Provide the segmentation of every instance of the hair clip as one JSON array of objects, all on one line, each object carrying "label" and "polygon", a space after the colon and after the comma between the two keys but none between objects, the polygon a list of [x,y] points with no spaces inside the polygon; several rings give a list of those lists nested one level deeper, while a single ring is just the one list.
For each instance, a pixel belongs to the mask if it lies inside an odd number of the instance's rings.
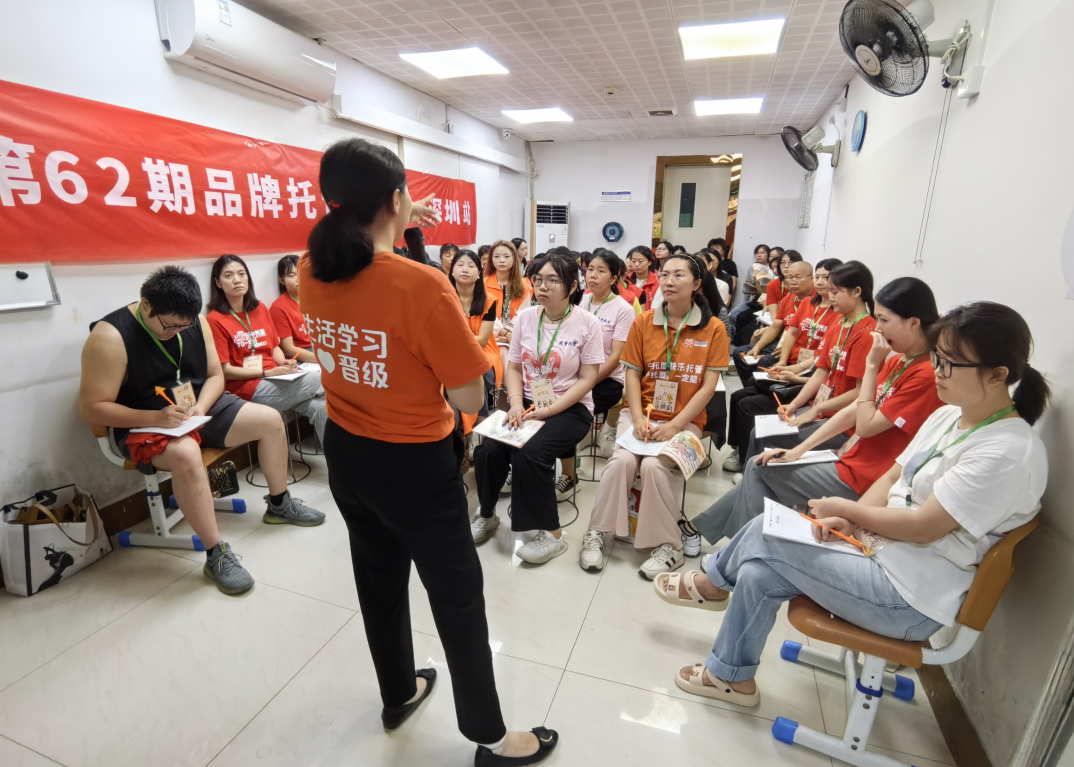
[{"label": "hair clip", "polygon": [[327,201],[327,205],[332,209],[335,210],[339,209],[340,205],[340,203],[333,201]]}]

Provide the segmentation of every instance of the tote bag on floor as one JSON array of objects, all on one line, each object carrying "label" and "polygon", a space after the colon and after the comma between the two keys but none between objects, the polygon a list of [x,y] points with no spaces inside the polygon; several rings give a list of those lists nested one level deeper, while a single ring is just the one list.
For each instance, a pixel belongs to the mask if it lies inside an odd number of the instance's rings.
[{"label": "tote bag on floor", "polygon": [[0,566],[3,570],[6,591],[16,595],[30,596],[44,589],[54,586],[110,552],[112,548],[92,497],[73,485],[36,493],[32,498],[0,508]]}]

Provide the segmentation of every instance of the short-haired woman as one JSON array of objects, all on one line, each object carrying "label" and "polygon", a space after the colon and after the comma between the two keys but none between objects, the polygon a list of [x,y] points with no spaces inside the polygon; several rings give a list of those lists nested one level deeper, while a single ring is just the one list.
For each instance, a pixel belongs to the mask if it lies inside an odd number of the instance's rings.
[{"label": "short-haired woman", "polygon": [[594,315],[576,308],[582,299],[577,263],[570,257],[552,253],[536,259],[531,266],[535,273],[532,279],[539,306],[521,311],[516,320],[509,355],[506,379],[510,408],[507,418],[513,425],[535,419],[545,424],[519,449],[494,440],[485,440],[475,451],[475,468],[480,508],[471,525],[474,543],[481,543],[500,525],[495,505],[511,471],[511,527],[514,532],[537,530],[537,535],[516,552],[522,560],[540,565],[565,552],[568,544],[561,531],[555,487],[555,460],[575,447],[585,436],[593,422],[593,390],[600,365],[605,361],[601,324]]},{"label": "short-haired woman", "polygon": [[280,346],[287,359],[296,358],[301,363],[317,363],[316,358],[312,350],[312,341],[299,305],[298,255],[286,255],[278,261],[278,285],[280,294],[270,307],[270,315],[280,339]]},{"label": "short-haired woman", "polygon": [[979,563],[999,536],[1025,524],[1038,513],[1048,474],[1045,444],[1031,427],[1044,411],[1050,391],[1042,375],[1028,364],[1033,339],[1023,318],[1009,307],[983,301],[959,307],[938,321],[938,341],[931,355],[938,397],[947,405],[936,410],[860,500],[816,497],[809,502],[810,511],[821,525],[813,532],[819,541],[834,539],[830,530],[867,539],[877,552],[868,559],[763,536],[761,518],[754,519],[717,553],[701,561],[705,572],[660,576],[653,584],[660,598],[673,605],[726,611],[708,659],[676,673],[676,686],[691,693],[746,706],[756,706],[760,699],[755,677],[764,646],[783,602],[804,594],[837,617],[882,635],[906,641],[924,641],[944,626],[954,625]]},{"label": "short-haired woman", "polygon": [[324,393],[319,372],[308,372],[293,379],[276,380],[278,376],[293,375],[298,371],[296,359],[286,357],[280,345],[280,339],[267,306],[256,298],[250,274],[244,261],[236,255],[225,255],[218,258],[212,267],[207,319],[212,330],[215,344],[222,364],[227,390],[246,400],[272,407],[281,413],[292,409],[310,420],[322,445],[327,418]]},{"label": "short-haired woman", "polygon": [[656,259],[650,250],[642,245],[632,249],[628,255],[626,265],[629,271],[629,281],[644,294],[645,299],[643,303],[646,310],[653,305],[653,298],[659,286],[659,281],[657,276]]}]

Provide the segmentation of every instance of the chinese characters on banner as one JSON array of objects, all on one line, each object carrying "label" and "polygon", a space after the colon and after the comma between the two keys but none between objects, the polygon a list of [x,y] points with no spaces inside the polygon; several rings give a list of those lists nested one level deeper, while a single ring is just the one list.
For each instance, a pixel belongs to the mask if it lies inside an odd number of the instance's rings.
[{"label": "chinese characters on banner", "polygon": [[[0,262],[37,261],[103,261],[299,252],[304,250],[310,229],[327,210],[317,183],[321,152],[246,137],[137,111],[11,83],[0,81]],[[435,191],[443,223],[425,234],[427,242],[473,243],[476,236],[476,200],[474,184],[408,171],[415,200]]]}]

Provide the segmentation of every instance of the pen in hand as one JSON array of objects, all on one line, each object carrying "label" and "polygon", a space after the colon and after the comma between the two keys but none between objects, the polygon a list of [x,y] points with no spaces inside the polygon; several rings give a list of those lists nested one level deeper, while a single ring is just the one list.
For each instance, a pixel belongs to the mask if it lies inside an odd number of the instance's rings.
[{"label": "pen in hand", "polygon": [[[155,389],[156,394],[163,397],[170,405],[177,407],[176,403],[171,400],[168,396],[164,387],[157,386]],[[189,420],[189,415],[185,415],[184,420]]]}]

